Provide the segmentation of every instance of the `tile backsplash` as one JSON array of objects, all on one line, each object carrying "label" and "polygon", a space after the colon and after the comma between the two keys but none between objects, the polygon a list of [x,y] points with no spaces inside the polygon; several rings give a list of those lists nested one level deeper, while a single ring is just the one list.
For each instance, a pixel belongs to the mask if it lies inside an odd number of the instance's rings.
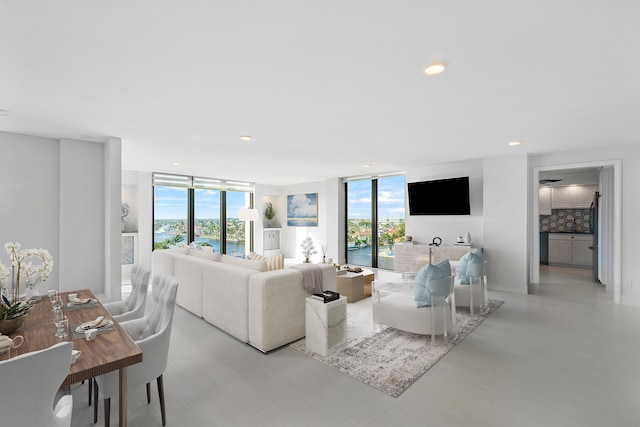
[{"label": "tile backsplash", "polygon": [[591,233],[592,233],[590,223],[591,220],[590,209],[552,209],[551,215],[540,215],[540,231],[555,232]]}]

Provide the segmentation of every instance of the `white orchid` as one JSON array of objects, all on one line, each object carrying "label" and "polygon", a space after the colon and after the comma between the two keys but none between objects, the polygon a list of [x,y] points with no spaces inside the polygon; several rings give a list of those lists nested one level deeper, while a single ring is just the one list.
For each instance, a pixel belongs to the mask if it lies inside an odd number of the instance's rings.
[{"label": "white orchid", "polygon": [[[44,282],[52,272],[54,264],[53,258],[46,249],[22,249],[20,242],[9,242],[5,244],[5,249],[10,257],[14,268],[17,273],[18,283],[21,275],[25,278],[27,285],[31,288],[36,284],[40,282]],[[42,262],[41,264],[34,264],[31,260],[39,258]],[[6,275],[8,276],[8,270],[0,264],[0,279],[3,273],[2,267],[7,271]]]}]

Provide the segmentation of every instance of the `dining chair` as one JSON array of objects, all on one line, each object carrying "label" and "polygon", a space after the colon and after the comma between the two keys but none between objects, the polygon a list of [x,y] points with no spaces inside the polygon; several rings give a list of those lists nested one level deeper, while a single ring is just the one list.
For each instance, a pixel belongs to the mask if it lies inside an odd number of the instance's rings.
[{"label": "dining chair", "polygon": [[0,384],[3,388],[3,392],[0,398],[0,425],[7,426],[71,426],[73,399],[68,387],[61,389],[61,385],[69,373],[73,346],[71,342],[61,342],[46,349],[23,354],[5,361],[0,362]]},{"label": "dining chair", "polygon": [[[148,404],[150,401],[150,384],[155,378],[157,385],[161,411],[162,425],[166,426],[166,415],[164,395],[163,374],[167,363],[172,323],[178,284],[177,280],[172,277],[162,277],[157,280],[159,290],[158,301],[154,306],[150,314],[142,318],[120,323],[121,327],[126,331],[143,352],[143,362],[127,367],[127,380],[128,388],[146,384]],[[94,423],[97,423],[98,401],[101,392],[104,400],[104,424],[108,427],[110,423],[110,398],[118,394],[118,374],[113,372],[95,378],[94,391]]]},{"label": "dining chair", "polygon": [[131,293],[127,299],[122,301],[116,301],[102,304],[118,323],[143,317],[145,313],[146,298],[148,288],[150,271],[144,267],[138,266],[133,266],[131,273],[131,279],[132,289]]}]

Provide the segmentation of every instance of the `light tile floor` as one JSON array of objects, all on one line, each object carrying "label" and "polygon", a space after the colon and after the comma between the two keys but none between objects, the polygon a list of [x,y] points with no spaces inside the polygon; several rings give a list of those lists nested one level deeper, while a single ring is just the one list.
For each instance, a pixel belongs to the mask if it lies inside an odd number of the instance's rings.
[{"label": "light tile floor", "polygon": [[[542,267],[542,282],[530,296],[490,291],[490,297],[507,302],[397,399],[389,397],[288,347],[264,355],[177,307],[168,366],[165,374],[168,426],[537,426],[638,426],[640,416],[640,308],[612,304],[612,297],[600,286],[590,283],[590,270]],[[143,387],[129,392],[129,426],[160,426],[157,395],[148,406]],[[87,406],[86,386],[74,386],[73,426],[92,426],[91,408]],[[117,418],[117,403],[112,403],[112,420]]]}]

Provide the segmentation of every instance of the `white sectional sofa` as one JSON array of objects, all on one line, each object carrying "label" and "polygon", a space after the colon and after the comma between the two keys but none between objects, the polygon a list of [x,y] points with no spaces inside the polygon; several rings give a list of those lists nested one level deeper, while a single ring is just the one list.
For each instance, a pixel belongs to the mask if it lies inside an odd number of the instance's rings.
[{"label": "white sectional sofa", "polygon": [[[176,300],[179,305],[233,336],[264,352],[269,351],[304,337],[305,333],[305,298],[311,294],[303,286],[302,273],[293,267],[268,272],[265,261],[242,260],[224,255],[212,254],[207,259],[198,254],[191,254],[187,247],[182,250],[169,249],[153,251],[152,264],[153,275],[164,275],[176,277],[180,285]],[[336,269],[330,264],[317,264],[322,273],[322,286],[324,290],[336,290]]]}]

